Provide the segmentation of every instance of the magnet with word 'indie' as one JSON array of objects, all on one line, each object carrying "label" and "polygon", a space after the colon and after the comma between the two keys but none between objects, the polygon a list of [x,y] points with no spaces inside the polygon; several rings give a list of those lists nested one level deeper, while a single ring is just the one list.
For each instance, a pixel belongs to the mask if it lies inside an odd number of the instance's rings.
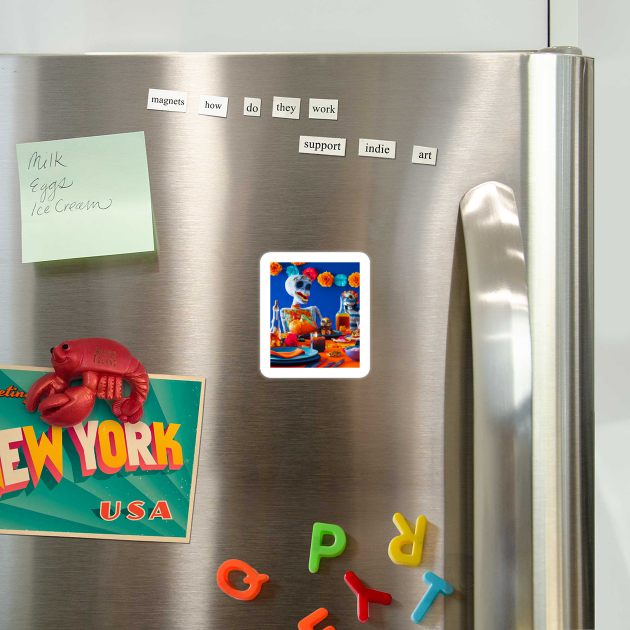
[{"label": "magnet with word 'indie'", "polygon": [[385,605],[389,605],[392,600],[392,596],[388,593],[367,588],[353,572],[347,572],[344,576],[344,580],[357,597],[357,613],[359,621],[366,622],[369,620],[369,602]]},{"label": "magnet with word 'indie'", "polygon": [[438,594],[442,593],[446,596],[450,596],[454,591],[454,587],[449,583],[431,572],[426,572],[423,576],[423,581],[430,586],[411,616],[411,620],[415,623],[420,623]]},{"label": "magnet with word 'indie'", "polygon": [[[328,617],[328,611],[324,608],[320,608],[303,619],[298,623],[298,630],[314,630],[314,626]],[[334,626],[328,626],[322,630],[335,630]]]},{"label": "magnet with word 'indie'", "polygon": [[[243,601],[250,601],[257,597],[261,590],[263,583],[269,581],[269,576],[264,574],[260,574],[253,568],[245,562],[235,559],[231,559],[224,562],[219,568],[217,574],[217,582],[222,591],[231,597]],[[239,571],[245,573],[244,583],[251,586],[245,590],[240,590],[233,587],[229,582],[228,576],[231,571]]]},{"label": "magnet with word 'indie'", "polygon": [[[54,372],[41,377],[29,389],[26,399],[26,409],[31,412],[39,410],[42,420],[53,426],[68,427],[84,422],[92,410],[96,397],[114,401],[111,409],[121,422],[137,423],[143,415],[143,406],[149,391],[149,378],[141,362],[131,354],[125,346],[112,340],[101,338],[87,338],[67,341],[51,348],[51,361]],[[131,395],[123,398],[122,389],[123,379],[131,385]],[[82,385],[70,387],[70,381],[82,377]]]},{"label": "magnet with word 'indie'", "polygon": [[[309,562],[309,571],[314,574],[319,570],[319,566],[321,558],[329,558],[336,557],[342,554],[346,546],[346,536],[344,530],[340,527],[334,524],[314,523],[313,528]],[[324,535],[330,535],[334,537],[334,541],[332,545],[322,545]]]},{"label": "magnet with word 'indie'", "polygon": [[[402,514],[396,513],[393,518],[393,522],[401,533],[391,541],[388,550],[389,557],[395,564],[416,567],[421,563],[424,537],[426,528],[427,520],[425,516],[419,516],[416,523],[415,534],[411,529]],[[405,545],[412,545],[412,550],[410,554],[404,553],[402,550]]]}]

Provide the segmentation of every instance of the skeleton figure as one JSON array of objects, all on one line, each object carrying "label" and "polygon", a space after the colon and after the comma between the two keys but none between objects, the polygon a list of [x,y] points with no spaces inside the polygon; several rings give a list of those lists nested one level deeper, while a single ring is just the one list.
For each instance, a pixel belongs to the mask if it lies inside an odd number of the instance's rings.
[{"label": "skeleton figure", "polygon": [[319,333],[322,335],[333,335],[333,328],[331,320],[328,318],[324,318],[321,320],[321,324],[319,328]]},{"label": "skeleton figure", "polygon": [[360,327],[360,321],[358,299],[352,291],[344,291],[341,295],[340,311],[344,312],[344,306],[346,311],[350,316],[350,327],[353,331]]},{"label": "skeleton figure", "polygon": [[317,330],[317,319],[321,320],[321,313],[316,306],[304,307],[310,296],[311,280],[308,276],[302,275],[290,275],[285,283],[285,288],[288,294],[293,297],[292,308],[283,308],[280,312],[283,331],[286,334],[289,330],[289,323],[295,320],[300,320],[308,322]]}]

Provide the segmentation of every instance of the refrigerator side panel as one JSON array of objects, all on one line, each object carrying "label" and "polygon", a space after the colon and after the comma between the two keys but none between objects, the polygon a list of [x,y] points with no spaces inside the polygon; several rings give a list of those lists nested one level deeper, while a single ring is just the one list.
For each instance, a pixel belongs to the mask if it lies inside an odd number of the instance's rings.
[{"label": "refrigerator side panel", "polygon": [[533,346],[534,527],[535,628],[592,628],[594,623],[593,579],[594,561],[593,428],[593,93],[593,59],[544,52],[530,56],[528,68],[529,81],[527,151],[528,182],[524,220],[527,226],[526,246]]}]

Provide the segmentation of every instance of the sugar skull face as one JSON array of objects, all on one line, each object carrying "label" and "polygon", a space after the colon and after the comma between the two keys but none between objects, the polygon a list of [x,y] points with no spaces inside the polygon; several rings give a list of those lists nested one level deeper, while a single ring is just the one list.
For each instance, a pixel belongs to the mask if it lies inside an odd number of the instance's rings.
[{"label": "sugar skull face", "polygon": [[348,306],[352,307],[356,305],[357,299],[353,292],[349,291],[346,291],[341,294],[341,298],[344,304],[348,305]]},{"label": "sugar skull face", "polygon": [[321,321],[321,327],[331,328],[332,327],[332,323],[330,319],[328,318],[323,318]]},{"label": "sugar skull face", "polygon": [[304,275],[293,275],[288,277],[285,283],[285,289],[293,298],[293,304],[307,304],[310,295],[311,281],[309,277]]}]

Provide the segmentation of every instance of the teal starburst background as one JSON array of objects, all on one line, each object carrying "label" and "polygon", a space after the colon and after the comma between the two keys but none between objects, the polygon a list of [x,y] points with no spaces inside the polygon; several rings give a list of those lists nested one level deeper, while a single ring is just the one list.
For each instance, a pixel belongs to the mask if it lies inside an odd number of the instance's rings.
[{"label": "teal starburst background", "polygon": [[[79,457],[66,429],[63,433],[63,476],[59,484],[45,467],[37,488],[31,482],[25,489],[0,495],[0,529],[30,532],[67,533],[90,535],[160,537],[186,539],[188,515],[193,503],[191,495],[197,434],[201,429],[199,417],[202,389],[202,380],[150,379],[149,395],[144,405],[144,414],[141,421],[149,425],[154,422],[181,424],[175,438],[182,448],[184,464],[179,471],[124,471],[109,476],[98,469],[92,476],[83,477]],[[39,412],[29,413],[26,409],[22,398],[0,397],[0,430],[33,425],[37,439],[50,427],[39,418]],[[2,369],[0,373],[0,390],[6,390],[11,385],[25,392],[45,372],[20,369]],[[112,501],[112,513],[117,500],[122,502],[122,515],[114,521],[105,521],[99,516],[100,501]],[[115,418],[108,403],[98,398],[88,420],[102,421]],[[148,519],[151,510],[159,500],[167,500],[173,520]],[[126,518],[128,503],[136,500],[145,502],[146,516],[141,520],[133,521]],[[19,468],[27,466],[21,446]]]}]

